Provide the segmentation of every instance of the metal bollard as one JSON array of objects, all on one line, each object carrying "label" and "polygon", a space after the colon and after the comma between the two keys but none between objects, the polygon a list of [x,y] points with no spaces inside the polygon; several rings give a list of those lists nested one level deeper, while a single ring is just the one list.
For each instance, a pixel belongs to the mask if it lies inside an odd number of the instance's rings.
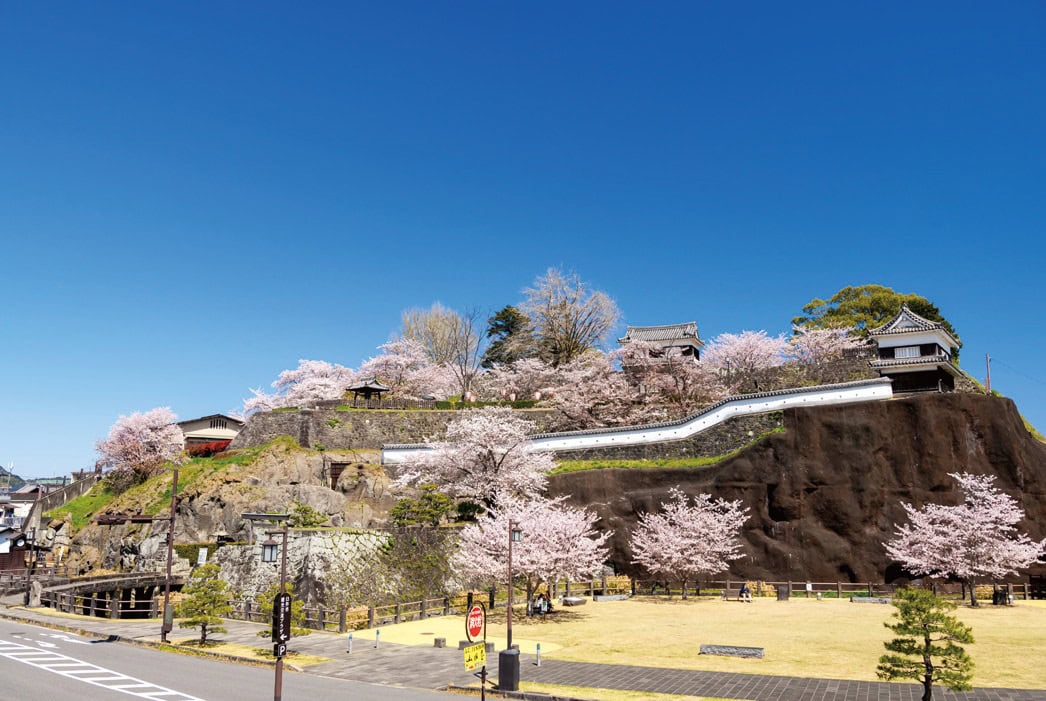
[{"label": "metal bollard", "polygon": [[540,643],[537,643],[536,648],[536,666],[540,667],[541,661],[541,648]]},{"label": "metal bollard", "polygon": [[375,634],[375,641],[374,648],[379,648],[380,642],[380,629],[376,629]]},{"label": "metal bollard", "polygon": [[348,654],[352,654],[353,648],[353,635],[351,632],[348,637],[348,648],[347,650]]}]

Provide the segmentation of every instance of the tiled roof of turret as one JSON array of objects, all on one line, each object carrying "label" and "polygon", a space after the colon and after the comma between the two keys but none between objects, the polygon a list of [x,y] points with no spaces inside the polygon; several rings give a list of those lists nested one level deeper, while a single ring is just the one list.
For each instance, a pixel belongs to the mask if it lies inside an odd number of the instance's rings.
[{"label": "tiled roof of turret", "polygon": [[348,391],[360,391],[366,389],[370,389],[376,391],[390,391],[391,388],[383,384],[375,378],[365,378],[347,387]]},{"label": "tiled roof of turret", "polygon": [[631,341],[642,341],[651,342],[693,339],[698,345],[704,345],[699,336],[696,321],[678,324],[655,326],[627,326],[625,335],[617,341],[621,343],[627,343]]},{"label": "tiled roof of turret", "polygon": [[952,341],[951,345],[958,347],[959,343],[945,328],[943,324],[925,319],[908,308],[907,304],[902,304],[900,311],[889,321],[878,328],[872,329],[869,333],[872,337],[884,335],[908,333],[922,331],[941,331]]}]

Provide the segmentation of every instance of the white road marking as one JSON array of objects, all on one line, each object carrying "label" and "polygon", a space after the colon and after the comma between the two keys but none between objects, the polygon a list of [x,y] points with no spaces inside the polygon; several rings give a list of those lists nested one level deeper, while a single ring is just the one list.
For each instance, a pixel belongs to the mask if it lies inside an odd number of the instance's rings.
[{"label": "white road marking", "polygon": [[173,690],[86,662],[57,653],[9,641],[0,640],[0,657],[4,657],[79,681],[130,695],[155,701],[161,698],[173,701],[204,701],[197,697]]},{"label": "white road marking", "polygon": [[92,643],[86,640],[72,638],[67,635],[42,633],[41,635],[72,643],[86,645],[91,645]]}]

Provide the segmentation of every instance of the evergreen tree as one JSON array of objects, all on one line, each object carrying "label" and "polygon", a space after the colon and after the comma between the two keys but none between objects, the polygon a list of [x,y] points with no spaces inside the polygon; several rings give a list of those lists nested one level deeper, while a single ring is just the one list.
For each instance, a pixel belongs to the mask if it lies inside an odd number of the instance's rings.
[{"label": "evergreen tree", "polygon": [[956,643],[970,644],[974,642],[971,628],[947,613],[957,606],[928,590],[914,589],[897,590],[892,603],[897,609],[893,615],[897,622],[883,624],[899,636],[883,644],[890,653],[880,657],[876,673],[884,680],[911,679],[923,682],[922,701],[932,701],[932,687],[935,682],[942,684],[955,691],[971,690],[973,662],[964,649]]},{"label": "evergreen tree", "polygon": [[178,622],[181,628],[200,628],[200,646],[206,645],[208,633],[228,632],[222,625],[222,616],[231,613],[232,608],[228,601],[227,583],[219,578],[221,568],[216,564],[206,564],[196,568],[191,575],[190,581],[183,591],[187,598],[181,601],[176,608],[176,616],[186,619]]},{"label": "evergreen tree", "polygon": [[389,513],[394,525],[399,526],[428,525],[439,526],[442,521],[455,511],[455,504],[454,499],[438,491],[438,486],[434,484],[423,484],[421,488],[421,494],[416,498],[407,497],[399,500]]},{"label": "evergreen tree", "polygon": [[[285,592],[291,596],[291,636],[296,637],[310,634],[311,630],[306,627],[306,618],[304,610],[304,601],[294,597],[294,584],[288,581],[285,585]],[[280,585],[277,581],[265,591],[257,596],[255,600],[264,615],[264,620],[272,621],[274,599],[280,592]],[[256,633],[260,637],[271,636],[271,630],[267,628]]]},{"label": "evergreen tree", "polygon": [[[907,294],[899,293],[888,287],[872,284],[854,287],[848,286],[840,290],[827,301],[815,298],[803,307],[801,315],[794,318],[792,322],[794,326],[818,329],[825,328],[849,328],[860,337],[866,337],[869,331],[889,321],[900,311],[902,304],[907,304],[910,310],[928,320],[942,324],[945,330],[959,341],[959,336],[948,320],[944,318],[939,309],[927,299],[914,293]],[[958,349],[953,349],[953,355],[957,356]]]},{"label": "evergreen tree", "polygon": [[536,342],[531,332],[528,317],[515,307],[508,305],[489,318],[486,335],[491,341],[482,357],[481,366],[490,369],[495,365],[507,365],[517,360],[534,356],[537,351]]}]

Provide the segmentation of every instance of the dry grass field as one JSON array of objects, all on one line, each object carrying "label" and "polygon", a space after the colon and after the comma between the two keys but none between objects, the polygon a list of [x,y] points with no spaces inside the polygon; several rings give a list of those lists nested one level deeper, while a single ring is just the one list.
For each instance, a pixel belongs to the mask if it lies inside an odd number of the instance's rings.
[{"label": "dry grass field", "polygon": [[[850,603],[846,600],[793,599],[787,602],[758,598],[751,604],[704,598],[687,600],[638,597],[626,601],[589,603],[575,608],[559,607],[548,620],[514,617],[514,640],[525,653],[532,653],[540,642],[543,656],[565,660],[777,675],[864,680],[875,680],[875,666],[890,632],[883,626],[895,609],[890,605]],[[975,662],[974,686],[984,687],[1046,688],[1046,601],[1018,602],[1013,607],[959,607],[957,616],[972,627],[976,643],[967,647]],[[429,645],[433,635],[444,636],[451,642],[464,637],[463,617],[458,616],[391,626],[382,630],[382,640]],[[765,647],[764,660],[698,655],[701,643]],[[504,646],[504,611],[488,623],[488,639]],[[368,631],[356,631],[359,638],[368,638]]]}]

